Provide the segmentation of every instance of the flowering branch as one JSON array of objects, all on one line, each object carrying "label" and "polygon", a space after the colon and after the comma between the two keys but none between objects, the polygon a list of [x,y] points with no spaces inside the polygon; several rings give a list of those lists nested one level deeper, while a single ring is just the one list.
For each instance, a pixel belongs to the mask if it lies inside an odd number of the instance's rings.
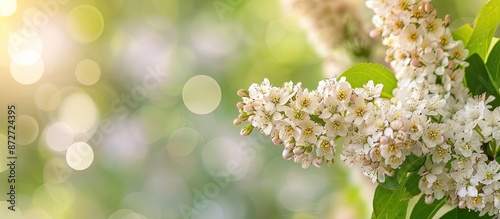
[{"label": "flowering branch", "polygon": [[242,129],[242,135],[249,135],[254,128],[271,137],[274,144],[284,144],[283,155],[284,159],[292,159],[306,168],[312,164],[318,167],[325,163],[329,166],[333,164],[338,138],[345,138],[341,159],[350,166],[359,163],[364,174],[382,184],[389,178],[403,177],[403,183],[408,176],[407,172],[395,175],[398,170],[407,169],[416,162],[404,162],[410,158],[420,158],[426,162],[418,164],[418,188],[426,203],[430,204],[437,200],[445,200],[450,204],[480,212],[480,214],[498,215],[500,211],[500,165],[496,159],[500,151],[500,108],[491,106],[494,97],[483,95],[470,97],[468,88],[463,85],[464,69],[469,63],[465,61],[468,51],[462,42],[453,40],[449,26],[451,19],[448,15],[444,19],[436,18],[436,11],[428,0],[366,0],[367,6],[375,12],[374,21],[376,28],[369,33],[373,37],[381,37],[383,44],[387,46],[386,60],[391,66],[397,81],[392,98],[381,98],[383,85],[368,81],[361,87],[355,89],[343,76],[339,79],[326,79],[320,82],[316,90],[310,91],[299,84],[287,83],[280,87],[271,86],[267,78],[260,84],[252,84],[249,89],[237,92],[244,100],[237,105],[241,115],[233,122],[238,125],[246,121],[251,123]]}]

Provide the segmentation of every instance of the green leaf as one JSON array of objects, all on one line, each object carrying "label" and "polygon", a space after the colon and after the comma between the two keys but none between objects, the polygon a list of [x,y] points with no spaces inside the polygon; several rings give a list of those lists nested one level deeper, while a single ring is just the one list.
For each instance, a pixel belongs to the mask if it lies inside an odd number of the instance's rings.
[{"label": "green leaf", "polygon": [[387,176],[385,177],[385,181],[381,183],[378,184],[386,189],[393,190],[402,188],[408,179],[408,173],[411,172],[418,170],[424,163],[425,159],[425,156],[418,157],[412,154],[413,155],[408,156],[399,169],[394,170],[394,172],[393,176]]},{"label": "green leaf", "polygon": [[401,189],[402,187],[400,183],[399,184],[398,176],[397,172],[400,170],[395,170],[395,173],[391,176],[386,176],[384,182],[379,183],[379,187],[380,186],[386,189],[390,190],[394,190]]},{"label": "green leaf", "polygon": [[453,39],[459,41],[457,40],[461,40],[465,46],[469,41],[470,37],[472,33],[472,29],[471,25],[467,24],[466,24],[453,31],[452,32]]},{"label": "green leaf", "polygon": [[417,170],[424,164],[425,160],[425,156],[417,157],[416,155],[412,154],[408,156],[401,166],[397,174],[398,176],[398,181],[400,184],[404,184],[408,178],[408,176],[407,178],[408,172],[412,172]]},{"label": "green leaf", "polygon": [[497,87],[499,87],[498,85],[500,82],[500,41],[495,44],[495,45],[491,51],[488,56],[488,61],[487,59],[486,65],[493,81],[497,84]]},{"label": "green leaf", "polygon": [[410,195],[415,196],[421,193],[420,189],[418,187],[419,179],[420,181],[421,177],[417,172],[414,172],[409,175],[408,179],[404,185],[406,190]]},{"label": "green leaf", "polygon": [[465,48],[469,50],[469,54],[477,53],[483,60],[486,59],[487,54],[491,40],[493,36],[500,21],[500,0],[490,0],[482,7],[475,19],[474,23],[474,27],[468,43]]},{"label": "green leaf", "polygon": [[481,57],[477,54],[474,54],[465,60],[470,64],[465,70],[465,75],[468,88],[469,86],[470,92],[474,95],[481,95],[486,92],[489,95],[495,96],[495,100],[490,104],[494,106],[499,106],[500,102],[500,96],[498,88],[498,83],[500,82],[495,82],[492,78]]},{"label": "green leaf", "polygon": [[[490,54],[493,48],[496,44],[497,43],[500,41],[500,38],[494,37],[493,37],[491,41],[489,50],[488,51],[488,55],[489,53]],[[500,23],[499,26],[500,28]],[[489,59],[489,55],[488,56]]]},{"label": "green leaf", "polygon": [[431,204],[429,205],[425,203],[425,195],[422,195],[419,200],[414,207],[411,213],[410,218],[411,219],[432,219],[433,217],[438,211],[445,203],[445,199],[437,200],[436,200]]},{"label": "green leaf", "polygon": [[374,196],[373,205],[373,211],[372,218],[377,219],[386,219],[401,218],[405,218],[409,200],[413,197],[403,189],[391,190],[384,188],[380,186],[377,186]]},{"label": "green leaf", "polygon": [[361,87],[370,80],[373,80],[374,84],[383,84],[383,88],[381,96],[387,98],[393,98],[392,90],[397,87],[397,81],[392,71],[385,67],[381,65],[372,63],[360,63],[348,69],[342,74],[338,77],[345,77],[352,87]]},{"label": "green leaf", "polygon": [[324,120],[320,118],[319,117],[319,116],[314,115],[310,115],[310,119],[315,122],[322,125],[323,126],[326,124]]},{"label": "green leaf", "polygon": [[493,218],[493,217],[486,215],[479,217],[479,212],[473,211],[467,210],[469,209],[464,209],[454,208],[454,209],[448,212],[439,219],[479,219],[477,218],[485,219],[489,219]]},{"label": "green leaf", "polygon": [[495,155],[495,160],[498,162],[500,162],[500,153]]}]

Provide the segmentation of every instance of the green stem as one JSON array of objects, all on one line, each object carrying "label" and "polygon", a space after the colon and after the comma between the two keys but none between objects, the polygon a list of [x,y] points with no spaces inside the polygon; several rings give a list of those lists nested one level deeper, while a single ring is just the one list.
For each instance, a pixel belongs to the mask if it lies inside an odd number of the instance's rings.
[{"label": "green stem", "polygon": [[474,129],[481,137],[484,141],[485,139],[486,138],[482,135],[481,131],[481,128],[477,125],[476,126]]}]

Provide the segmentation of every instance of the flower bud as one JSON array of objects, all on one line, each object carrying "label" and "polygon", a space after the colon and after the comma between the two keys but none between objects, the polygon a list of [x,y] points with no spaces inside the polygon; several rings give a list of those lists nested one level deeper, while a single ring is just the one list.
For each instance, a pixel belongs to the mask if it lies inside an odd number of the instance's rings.
[{"label": "flower bud", "polygon": [[354,103],[357,97],[357,95],[353,92],[350,97],[350,102]]},{"label": "flower bud", "polygon": [[296,155],[300,155],[304,153],[305,149],[303,146],[298,146],[299,147],[296,147],[293,149],[293,153]]},{"label": "flower bud", "polygon": [[272,142],[276,145],[280,145],[284,142],[278,137],[280,136],[275,136],[274,138],[273,136]]},{"label": "flower bud", "polygon": [[451,24],[452,20],[451,15],[449,15],[449,14],[445,16],[444,21],[444,26],[447,27]]},{"label": "flower bud", "polygon": [[389,63],[394,59],[389,56],[387,54],[385,58],[384,59],[384,61],[387,63]]},{"label": "flower bud", "polygon": [[425,203],[428,204],[432,204],[435,199],[433,195],[426,195],[425,198]]},{"label": "flower bud", "polygon": [[385,175],[389,176],[393,176],[395,172],[396,171],[389,171],[385,173],[387,174]]},{"label": "flower bud", "polygon": [[456,62],[454,60],[450,60],[448,64],[448,68],[450,69],[454,69],[456,66]]},{"label": "flower bud", "polygon": [[234,119],[233,121],[233,125],[237,126],[241,124],[242,122],[244,122],[239,119]]},{"label": "flower bud", "polygon": [[372,168],[375,169],[379,167],[380,166],[380,162],[372,162],[371,165]]},{"label": "flower bud", "polygon": [[285,150],[287,149],[283,150],[282,155],[285,160],[288,160],[292,158],[294,154],[293,154],[291,150]]},{"label": "flower bud", "polygon": [[403,125],[399,128],[399,131],[403,132],[407,132],[408,130],[407,126]]},{"label": "flower bud", "polygon": [[240,101],[240,102],[237,103],[236,106],[239,110],[243,110],[243,109],[245,105],[244,103]]},{"label": "flower bud", "polygon": [[253,104],[246,104],[243,108],[244,111],[248,113],[255,111]]},{"label": "flower bud", "polygon": [[458,208],[463,209],[464,209],[468,206],[467,205],[466,201],[462,200],[460,202],[459,200],[458,207]]},{"label": "flower bud", "polygon": [[388,142],[388,137],[384,136],[381,136],[380,139],[380,143],[383,144],[387,144]]},{"label": "flower bud", "polygon": [[369,36],[372,38],[376,38],[380,37],[382,32],[381,33],[381,29],[374,29],[369,32]]},{"label": "flower bud", "polygon": [[241,89],[237,91],[237,95],[241,97],[249,97],[249,93],[248,91],[244,89]]},{"label": "flower bud", "polygon": [[239,115],[238,118],[239,119],[243,122],[244,121],[248,120],[249,115],[245,113],[243,113]]},{"label": "flower bud", "polygon": [[416,68],[418,68],[422,66],[419,60],[417,59],[412,59],[411,61],[411,65]]},{"label": "flower bud", "polygon": [[240,135],[244,136],[248,136],[253,131],[254,127],[250,124],[245,126],[241,129],[240,134]]},{"label": "flower bud", "polygon": [[321,157],[316,157],[312,162],[312,163],[314,166],[319,168],[319,166],[320,168],[323,162],[323,158]]},{"label": "flower bud", "polygon": [[294,141],[290,141],[286,143],[285,148],[285,149],[290,150],[292,150],[295,146],[295,142]]},{"label": "flower bud", "polygon": [[428,3],[424,5],[426,6],[424,7],[425,11],[425,12],[429,13],[432,12],[433,8],[434,9],[432,5],[433,4]]},{"label": "flower bud", "polygon": [[327,167],[331,167],[334,163],[334,162],[333,158],[332,160],[326,160],[326,163]]},{"label": "flower bud", "polygon": [[456,194],[452,194],[450,195],[450,199],[449,201],[450,205],[458,205],[459,201],[459,199],[457,195]]}]

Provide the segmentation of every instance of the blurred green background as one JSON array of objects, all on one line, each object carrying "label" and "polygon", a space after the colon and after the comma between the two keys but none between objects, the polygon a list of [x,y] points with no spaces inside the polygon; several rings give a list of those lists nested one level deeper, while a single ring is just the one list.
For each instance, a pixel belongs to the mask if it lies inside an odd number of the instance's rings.
[{"label": "blurred green background", "polygon": [[[282,149],[256,132],[248,137],[239,137],[239,128],[231,125],[238,112],[235,105],[240,99],[235,92],[267,77],[275,86],[287,81],[302,82],[305,87],[314,88],[323,77],[322,62],[314,52],[296,18],[283,12],[280,1],[252,0],[151,0],[137,1],[115,0],[100,1],[84,0],[56,0],[28,1],[0,0],[0,154],[0,218],[304,218],[369,218],[374,185],[356,171],[349,173],[340,161],[331,168],[311,168],[304,170],[298,165],[280,158]],[[7,105],[16,105],[16,213],[6,209],[9,189],[7,164]],[[455,19],[455,25],[470,23],[481,4],[475,1],[442,1],[433,2],[441,14],[450,13]]]}]

